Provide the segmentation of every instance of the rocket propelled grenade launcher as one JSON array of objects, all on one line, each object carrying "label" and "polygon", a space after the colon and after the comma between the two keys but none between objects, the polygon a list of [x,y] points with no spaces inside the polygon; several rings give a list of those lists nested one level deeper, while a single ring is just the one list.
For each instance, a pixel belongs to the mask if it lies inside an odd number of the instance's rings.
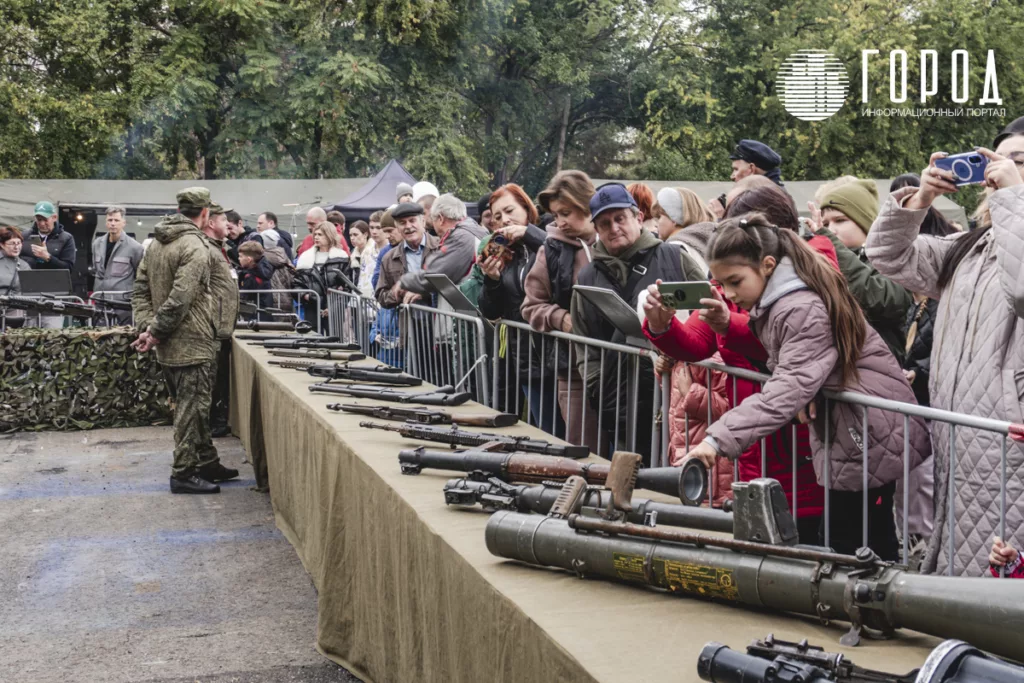
[{"label": "rocket propelled grenade launcher", "polygon": [[[733,484],[735,504],[732,539],[670,527],[651,527],[609,519],[597,519],[574,513],[565,518],[499,511],[489,519],[484,536],[491,554],[533,565],[562,568],[583,577],[596,577],[651,586],[679,594],[816,617],[823,621],[849,621],[851,628],[839,641],[848,648],[859,644],[862,634],[891,636],[897,628],[905,628],[940,637],[969,640],[978,647],[1001,656],[1020,657],[1024,618],[1024,602],[1014,581],[915,574],[898,565],[882,561],[867,547],[851,556],[811,547],[795,546],[795,528],[785,529],[792,520],[764,518],[765,501],[784,495],[776,480],[763,479]],[[750,494],[768,488],[776,491],[754,502]]]},{"label": "rocket propelled grenade launcher", "polygon": [[344,385],[324,383],[318,383],[309,386],[309,391],[315,393],[327,393],[351,397],[377,400],[400,403],[418,403],[435,406],[459,406],[471,400],[471,395],[467,392],[458,392],[451,385],[434,388],[424,392],[414,393],[398,391],[388,388],[369,385]]},{"label": "rocket propelled grenade launcher", "polygon": [[[564,482],[570,477],[579,476],[588,484],[605,486],[611,467],[607,462],[585,462],[562,457],[522,453],[498,453],[479,450],[453,451],[418,449],[400,451],[398,460],[403,474],[418,474],[424,469],[436,469],[470,473],[476,472],[508,482],[542,484],[546,482]],[[641,468],[636,475],[636,487],[660,493],[677,498],[685,503],[692,498],[687,493],[683,469],[677,467]]]},{"label": "rocket propelled grenade launcher", "polygon": [[363,415],[386,420],[409,422],[431,425],[441,424],[499,428],[515,425],[518,421],[518,416],[508,413],[482,414],[459,414],[446,411],[415,407],[379,406],[334,403],[325,406],[330,410]]},{"label": "rocket propelled grenade launcher", "polygon": [[585,446],[554,444],[544,440],[527,437],[475,432],[459,429],[455,426],[449,428],[411,422],[398,426],[362,421],[360,427],[396,432],[406,438],[444,443],[454,447],[479,447],[485,450],[499,450],[509,452],[522,451],[546,455],[567,457],[576,459],[589,457],[589,449]]}]

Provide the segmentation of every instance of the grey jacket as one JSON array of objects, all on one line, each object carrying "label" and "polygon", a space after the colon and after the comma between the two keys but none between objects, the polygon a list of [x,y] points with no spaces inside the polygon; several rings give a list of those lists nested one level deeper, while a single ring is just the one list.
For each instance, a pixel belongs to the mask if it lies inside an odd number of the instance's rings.
[{"label": "grey jacket", "polygon": [[22,259],[17,257],[10,258],[0,252],[0,295],[17,295],[21,294],[20,279],[17,272],[24,270],[29,270],[30,266]]},{"label": "grey jacket", "polygon": [[[772,275],[759,302],[750,313],[752,327],[768,354],[767,364],[772,375],[762,388],[713,424],[707,432],[722,455],[735,459],[761,438],[782,429],[824,389],[839,391],[845,389],[863,394],[916,404],[912,390],[896,361],[876,331],[866,324],[867,336],[857,365],[859,378],[846,388],[841,384],[838,353],[832,341],[828,313],[823,300],[800,279],[789,259],[784,257]],[[825,483],[825,410],[818,409],[818,419],[811,430],[811,443],[818,482],[835,490],[863,491],[863,407],[831,401],[829,413],[829,483]],[[900,479],[903,474],[904,421],[901,415],[868,408],[868,488],[877,487]],[[927,426],[921,418],[910,419],[910,469],[916,467],[929,453]]]},{"label": "grey jacket", "polygon": [[[931,358],[930,396],[932,407],[1017,423],[1024,422],[1024,297],[1024,185],[995,191],[989,199],[993,227],[961,261],[948,287],[939,291],[936,281],[945,256],[961,234],[947,237],[918,236],[926,211],[903,209],[903,201],[917,189],[905,187],[888,198],[870,231],[865,246],[873,265],[882,273],[911,290],[939,300]],[[951,451],[949,424],[932,422],[935,469],[935,528],[922,569],[946,573],[951,547],[954,553],[953,574],[979,576],[987,570],[987,558],[993,535],[998,534],[1002,436],[966,427],[956,427]],[[1006,541],[1020,550],[1024,544],[1024,445],[1007,440],[1007,500]],[[954,464],[954,538],[950,539],[947,512],[951,460]]]},{"label": "grey jacket", "polygon": [[[136,271],[143,258],[144,250],[140,243],[123,232],[117,242],[111,247],[106,234],[99,235],[93,240],[92,247],[93,271],[95,278],[93,291],[132,292]],[[106,251],[110,248],[114,249],[108,262],[106,262]]]},{"label": "grey jacket", "polygon": [[421,294],[433,293],[434,289],[425,279],[426,274],[445,274],[456,286],[468,275],[475,261],[476,251],[479,242],[490,234],[472,218],[465,218],[440,239],[437,250],[424,257],[421,271],[416,273],[405,273],[401,278],[401,288]]}]

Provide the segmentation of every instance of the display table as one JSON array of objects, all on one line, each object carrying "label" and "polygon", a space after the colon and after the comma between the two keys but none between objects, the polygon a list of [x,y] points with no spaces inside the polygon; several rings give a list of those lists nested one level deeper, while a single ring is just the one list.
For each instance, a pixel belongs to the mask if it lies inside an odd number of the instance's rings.
[{"label": "display table", "polygon": [[[271,357],[260,347],[235,340],[233,358],[232,423],[256,467],[265,462],[277,525],[292,543],[318,591],[317,648],[366,681],[440,682],[629,681],[684,683],[697,680],[696,659],[704,643],[717,639],[737,649],[770,633],[787,640],[804,639],[846,655],[861,666],[901,673],[921,665],[937,639],[903,632],[895,641],[870,641],[858,648],[843,648],[837,643],[847,624],[820,625],[817,621],[667,595],[651,589],[577,578],[565,572],[523,566],[492,556],[483,544],[487,513],[446,507],[441,488],[454,474],[429,470],[415,477],[400,474],[397,451],[418,446],[397,434],[358,428],[363,417],[327,411],[327,403],[357,400],[308,392],[309,375],[265,364]],[[519,425],[506,431],[549,438],[533,428]],[[485,410],[474,403],[452,410],[470,412]]]}]

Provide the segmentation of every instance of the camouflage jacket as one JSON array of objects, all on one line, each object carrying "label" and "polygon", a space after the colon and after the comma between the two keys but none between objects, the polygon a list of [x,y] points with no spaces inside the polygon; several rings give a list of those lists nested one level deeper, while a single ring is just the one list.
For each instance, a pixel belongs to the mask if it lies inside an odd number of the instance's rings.
[{"label": "camouflage jacket", "polygon": [[212,311],[216,332],[217,339],[228,339],[232,336],[235,324],[239,316],[239,290],[237,276],[229,262],[223,241],[216,240],[204,234],[206,241],[209,246],[210,262],[210,289],[212,296]]},{"label": "camouflage jacket", "polygon": [[205,236],[192,221],[180,214],[165,217],[155,230],[155,238],[148,248],[138,270],[132,294],[132,302],[137,328],[151,332],[159,342],[156,348],[157,359],[161,364],[173,366],[194,365],[215,359],[217,345],[210,287],[210,251]]}]

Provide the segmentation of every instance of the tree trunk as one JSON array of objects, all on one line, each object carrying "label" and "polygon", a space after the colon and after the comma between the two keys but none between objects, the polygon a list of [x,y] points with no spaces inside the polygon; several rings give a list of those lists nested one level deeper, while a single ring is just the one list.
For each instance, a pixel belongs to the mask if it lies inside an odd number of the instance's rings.
[{"label": "tree trunk", "polygon": [[566,96],[562,119],[560,127],[559,140],[555,168],[555,174],[559,173],[562,169],[566,144],[567,132],[571,106],[571,93],[567,93]]}]

